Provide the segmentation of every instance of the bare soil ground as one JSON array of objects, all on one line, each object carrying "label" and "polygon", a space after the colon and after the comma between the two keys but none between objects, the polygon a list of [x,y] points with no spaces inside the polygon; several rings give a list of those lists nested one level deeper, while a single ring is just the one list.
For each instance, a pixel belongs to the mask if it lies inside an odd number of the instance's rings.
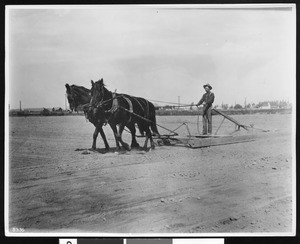
[{"label": "bare soil ground", "polygon": [[[159,146],[148,152],[138,150],[115,152],[113,136],[108,126],[104,128],[113,151],[106,153],[102,150],[91,151],[93,126],[80,116],[49,117],[11,117],[9,135],[9,229],[19,228],[26,233],[59,233],[66,232],[79,233],[140,233],[144,234],[183,233],[288,233],[292,232],[292,203],[292,169],[292,148],[291,115],[276,115],[256,115],[234,116],[237,120],[248,124],[253,122],[257,127],[275,130],[268,133],[261,133],[253,142],[226,145],[197,149],[192,149],[181,146]],[[192,135],[197,133],[196,116],[187,117],[157,116],[157,122],[166,127],[174,129],[182,122],[189,121]],[[219,133],[224,134],[235,127],[225,123],[225,129]],[[222,119],[214,115],[214,131]],[[97,147],[103,148],[103,142],[99,136]],[[130,136],[124,133],[124,140],[130,142]],[[182,136],[187,136],[186,131],[182,131]],[[141,145],[144,139],[138,138]]]}]

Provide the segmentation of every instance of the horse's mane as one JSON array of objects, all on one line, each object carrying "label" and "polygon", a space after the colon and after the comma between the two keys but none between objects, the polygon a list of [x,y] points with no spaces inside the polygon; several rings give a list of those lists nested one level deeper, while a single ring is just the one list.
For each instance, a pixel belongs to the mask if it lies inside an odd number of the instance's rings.
[{"label": "horse's mane", "polygon": [[90,92],[90,89],[87,88],[82,86],[72,85],[71,84],[71,88],[72,88],[76,90],[80,89],[85,91],[86,92]]},{"label": "horse's mane", "polygon": [[104,87],[106,87],[106,83],[105,85],[103,78],[102,78],[97,81],[93,83],[97,84],[95,83],[99,83]]}]

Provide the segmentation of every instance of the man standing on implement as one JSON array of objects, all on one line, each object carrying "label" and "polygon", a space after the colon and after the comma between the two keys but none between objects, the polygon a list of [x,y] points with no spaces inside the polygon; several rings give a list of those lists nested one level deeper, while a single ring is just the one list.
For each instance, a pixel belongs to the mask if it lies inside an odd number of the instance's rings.
[{"label": "man standing on implement", "polygon": [[195,105],[197,106],[201,106],[199,105],[203,104],[203,135],[207,135],[207,134],[211,135],[212,133],[212,104],[214,101],[214,95],[211,91],[212,88],[210,84],[206,84],[203,86],[206,92],[202,97],[200,101]]}]

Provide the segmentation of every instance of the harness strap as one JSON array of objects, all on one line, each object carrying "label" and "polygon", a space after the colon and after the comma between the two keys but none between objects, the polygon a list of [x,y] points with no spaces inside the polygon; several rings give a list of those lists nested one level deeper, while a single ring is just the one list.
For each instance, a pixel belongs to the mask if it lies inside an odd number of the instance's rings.
[{"label": "harness strap", "polygon": [[129,105],[129,112],[132,113],[133,113],[133,106],[131,101],[129,101],[131,100],[126,97],[124,95],[123,97],[127,102]]},{"label": "harness strap", "polygon": [[[142,99],[146,101],[147,108],[146,112],[147,110],[146,117],[147,118],[149,118],[149,104],[147,100],[146,99]],[[135,99],[137,103],[138,103],[142,110],[144,110],[144,108],[140,102],[139,102],[138,98],[134,97],[130,97],[134,99]]]},{"label": "harness strap", "polygon": [[136,100],[137,104],[138,103],[142,110],[143,108],[143,107],[136,97],[131,97],[131,98]]},{"label": "harness strap", "polygon": [[149,114],[150,113],[149,110],[149,104],[148,100],[145,99],[147,104],[147,110],[146,117],[149,118],[150,117]]},{"label": "harness strap", "polygon": [[117,111],[119,107],[118,99],[116,98],[116,94],[114,93],[112,93],[112,105],[111,109],[108,110],[108,112],[112,114],[113,113]]},{"label": "harness strap", "polygon": [[[109,113],[109,117],[107,118],[106,119],[107,123],[109,121],[112,116],[121,106],[119,104],[118,97],[123,97],[125,99],[129,106],[129,110],[127,110],[128,112],[133,113],[133,107],[132,103],[129,99],[124,96],[116,96],[116,94],[114,91],[112,94],[112,99],[111,97],[112,103],[112,107],[108,110],[104,112]],[[131,120],[131,116],[129,116],[129,120],[127,122],[128,124]]]}]

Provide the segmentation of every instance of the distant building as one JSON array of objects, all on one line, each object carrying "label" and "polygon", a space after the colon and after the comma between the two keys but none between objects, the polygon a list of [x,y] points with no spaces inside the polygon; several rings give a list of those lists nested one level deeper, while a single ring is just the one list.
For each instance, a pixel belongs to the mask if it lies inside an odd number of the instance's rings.
[{"label": "distant building", "polygon": [[52,110],[52,112],[59,111],[63,111],[61,107],[53,107]]},{"label": "distant building", "polygon": [[268,102],[263,102],[261,103],[259,108],[262,109],[271,109],[271,104]]}]

